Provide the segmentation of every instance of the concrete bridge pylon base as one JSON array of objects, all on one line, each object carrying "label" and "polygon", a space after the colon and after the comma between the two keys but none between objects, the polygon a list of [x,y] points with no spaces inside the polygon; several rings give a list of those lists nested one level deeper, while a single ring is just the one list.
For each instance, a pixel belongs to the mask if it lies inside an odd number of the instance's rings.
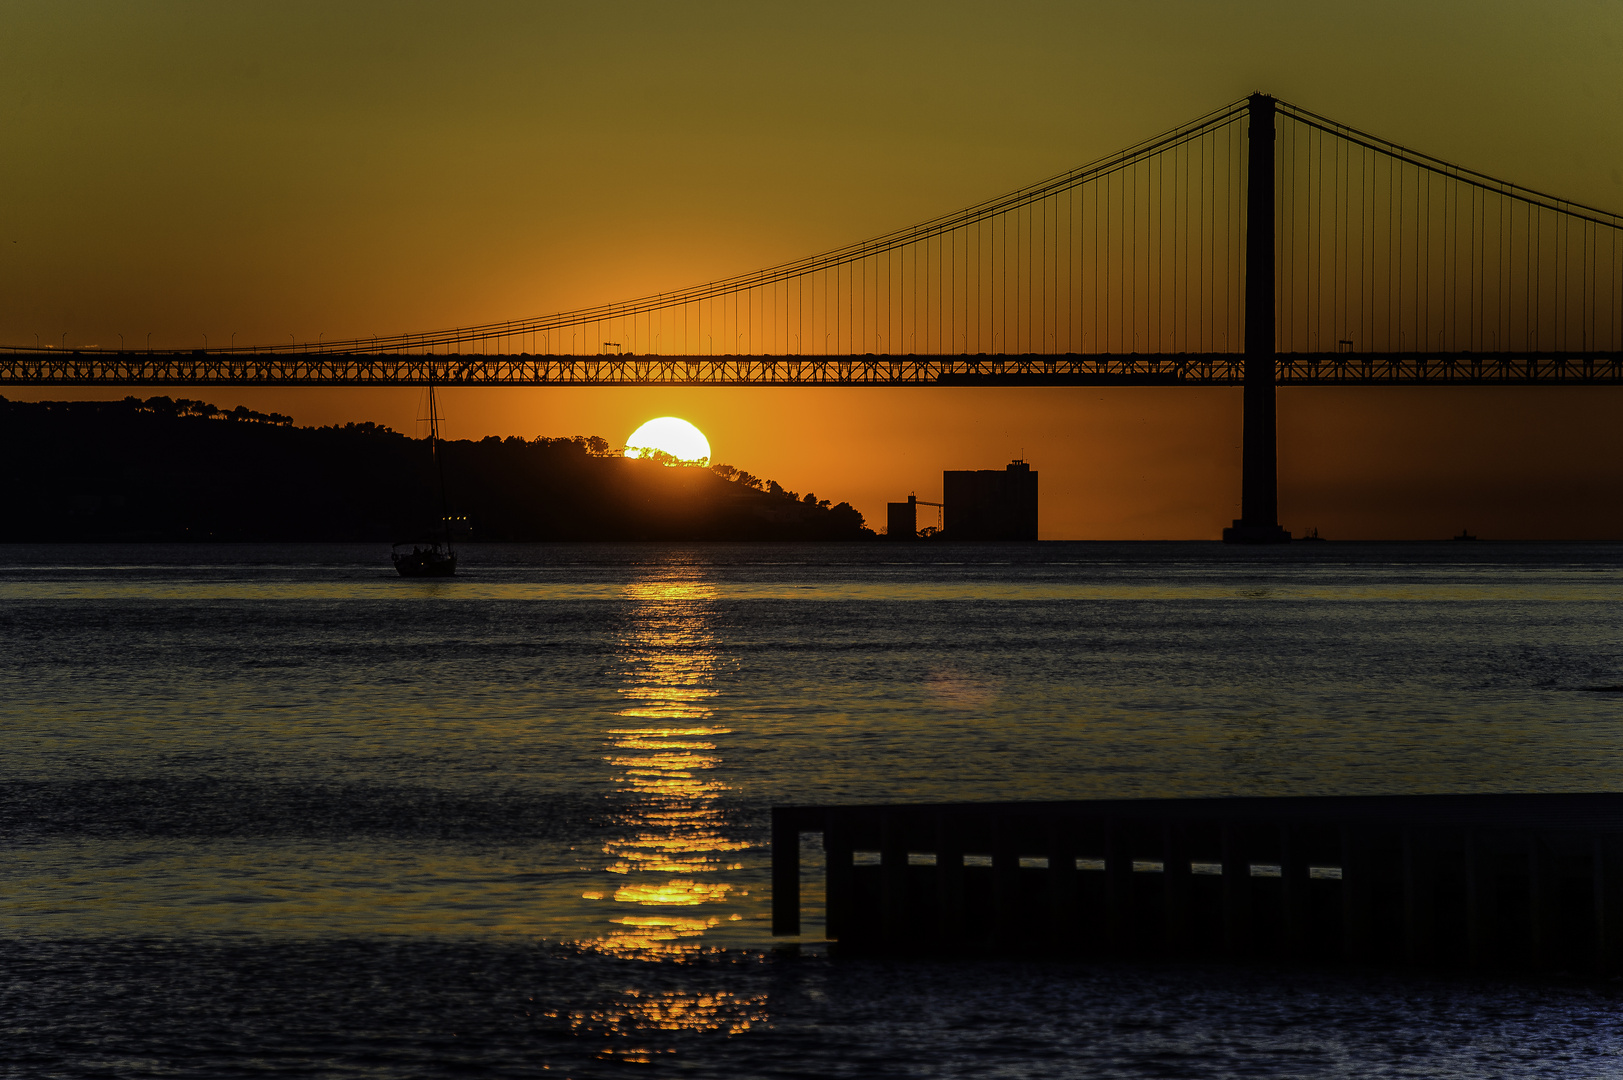
[{"label": "concrete bridge pylon base", "polygon": [[1236,519],[1232,526],[1224,529],[1222,538],[1225,543],[1244,544],[1256,544],[1289,543],[1292,539],[1291,533],[1275,523],[1249,524],[1240,519]]}]

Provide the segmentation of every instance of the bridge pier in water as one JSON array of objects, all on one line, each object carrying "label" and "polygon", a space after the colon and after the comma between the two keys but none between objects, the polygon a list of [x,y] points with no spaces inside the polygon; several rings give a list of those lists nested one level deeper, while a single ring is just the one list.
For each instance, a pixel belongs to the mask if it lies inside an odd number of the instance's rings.
[{"label": "bridge pier in water", "polygon": [[1245,262],[1245,349],[1243,385],[1243,424],[1241,517],[1222,533],[1225,543],[1288,543],[1292,536],[1278,524],[1277,489],[1275,251],[1275,100],[1269,96],[1256,93],[1249,98],[1249,128]]},{"label": "bridge pier in water", "polygon": [[772,823],[773,934],[800,935],[800,834],[820,833],[826,858],[826,936],[847,952],[1243,959],[1613,974],[1623,972],[1623,797],[1610,793],[1108,800],[1078,802],[774,807]]}]

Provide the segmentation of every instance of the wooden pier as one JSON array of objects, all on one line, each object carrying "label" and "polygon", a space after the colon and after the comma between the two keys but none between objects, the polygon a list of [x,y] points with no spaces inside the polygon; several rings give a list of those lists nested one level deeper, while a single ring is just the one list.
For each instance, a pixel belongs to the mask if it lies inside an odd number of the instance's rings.
[{"label": "wooden pier", "polygon": [[1261,957],[1288,960],[1613,973],[1623,970],[1623,793],[1179,799],[917,805],[788,806],[773,808],[773,934],[800,934],[800,833],[820,833],[826,855],[827,936],[843,951],[940,952],[1090,956]]}]

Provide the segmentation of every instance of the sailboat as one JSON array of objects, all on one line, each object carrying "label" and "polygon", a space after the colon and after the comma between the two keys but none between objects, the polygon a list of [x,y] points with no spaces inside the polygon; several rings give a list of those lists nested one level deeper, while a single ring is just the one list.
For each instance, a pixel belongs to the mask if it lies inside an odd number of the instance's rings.
[{"label": "sailboat", "polygon": [[457,567],[457,556],[452,543],[450,520],[446,507],[446,492],[442,457],[438,452],[438,421],[433,384],[431,380],[428,385],[428,401],[431,453],[434,461],[440,488],[441,521],[444,531],[443,541],[437,537],[424,540],[394,543],[390,558],[401,577],[448,577],[454,575]]}]

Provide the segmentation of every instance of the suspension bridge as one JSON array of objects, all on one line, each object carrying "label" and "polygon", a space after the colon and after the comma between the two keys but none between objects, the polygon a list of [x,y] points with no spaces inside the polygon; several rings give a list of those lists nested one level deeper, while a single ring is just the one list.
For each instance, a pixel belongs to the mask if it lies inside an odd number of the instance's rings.
[{"label": "suspension bridge", "polygon": [[721,386],[1242,386],[1244,405],[1242,514],[1224,538],[1248,543],[1288,540],[1277,522],[1275,392],[1280,385],[1623,385],[1623,217],[1492,177],[1398,145],[1263,94],[1255,94],[1119,153],[954,213],[814,256],[673,292],[530,319],[371,338],[178,351],[0,347],[0,386],[402,386]]}]

